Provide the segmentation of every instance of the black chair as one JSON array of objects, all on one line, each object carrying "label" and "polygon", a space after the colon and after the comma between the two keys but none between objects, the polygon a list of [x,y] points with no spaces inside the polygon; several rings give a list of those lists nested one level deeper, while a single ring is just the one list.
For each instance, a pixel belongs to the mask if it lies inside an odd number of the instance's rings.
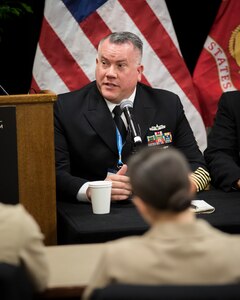
[{"label": "black chair", "polygon": [[94,290],[91,296],[91,300],[207,300],[240,300],[240,285],[233,284],[219,285],[151,285],[139,285],[117,284],[113,284],[106,287],[99,289]]},{"label": "black chair", "polygon": [[0,299],[3,300],[32,300],[34,296],[34,289],[26,271],[23,265],[21,265],[17,266],[5,263],[0,263]]}]

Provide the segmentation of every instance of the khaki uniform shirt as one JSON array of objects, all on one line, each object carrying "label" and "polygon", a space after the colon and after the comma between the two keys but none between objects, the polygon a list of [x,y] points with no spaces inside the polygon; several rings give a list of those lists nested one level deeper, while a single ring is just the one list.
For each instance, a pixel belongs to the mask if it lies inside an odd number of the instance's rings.
[{"label": "khaki uniform shirt", "polygon": [[15,205],[8,205],[0,203],[0,262],[9,263],[9,264],[18,265],[22,262],[25,266],[32,280],[34,285],[39,292],[46,287],[49,273],[48,265],[43,242],[43,236],[38,225],[33,218],[24,208],[21,204]]},{"label": "khaki uniform shirt", "polygon": [[240,282],[240,236],[227,234],[220,231],[212,227],[203,220],[196,220],[195,222],[184,224],[169,223],[157,224],[142,236],[128,237],[108,243],[103,256],[89,285],[85,291],[83,299],[87,299],[94,288],[102,287],[111,283],[142,284],[219,284]]}]

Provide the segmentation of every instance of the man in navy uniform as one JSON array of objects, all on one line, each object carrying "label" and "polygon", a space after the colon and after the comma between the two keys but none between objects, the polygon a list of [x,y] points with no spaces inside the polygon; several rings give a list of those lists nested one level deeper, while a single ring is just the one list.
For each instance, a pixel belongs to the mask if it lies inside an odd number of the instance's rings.
[{"label": "man in navy uniform", "polygon": [[[142,60],[142,41],[135,34],[128,32],[115,32],[100,40],[96,62],[96,80],[79,90],[59,95],[55,108],[55,139],[57,199],[76,199],[80,201],[88,201],[91,197],[87,182],[106,179],[112,181],[111,199],[116,201],[128,199],[133,194],[127,171],[126,159],[136,150],[130,134],[127,135],[126,140],[119,135],[114,120],[114,108],[126,99],[132,102],[134,119],[139,126],[142,143],[142,146],[165,147],[173,146],[177,148],[186,156],[192,171],[191,178],[197,191],[205,189],[210,181],[204,158],[197,144],[192,131],[184,113],[183,107],[178,96],[170,91],[152,88],[140,83],[143,70]],[[121,115],[123,121],[127,127],[127,124],[124,114]],[[117,168],[122,164],[121,170]]]}]

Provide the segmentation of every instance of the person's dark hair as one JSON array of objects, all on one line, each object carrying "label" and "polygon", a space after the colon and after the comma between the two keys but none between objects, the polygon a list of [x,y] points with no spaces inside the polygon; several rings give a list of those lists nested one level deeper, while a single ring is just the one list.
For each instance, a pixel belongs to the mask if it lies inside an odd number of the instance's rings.
[{"label": "person's dark hair", "polygon": [[133,194],[140,197],[143,201],[159,211],[169,211],[180,212],[190,207],[192,198],[190,190],[190,181],[189,179],[190,169],[186,159],[179,151],[173,148],[166,149],[162,149],[158,147],[145,147],[131,157],[128,163],[128,172],[133,190]]},{"label": "person's dark hair", "polygon": [[136,34],[129,32],[114,32],[110,34],[102,39],[99,44],[100,45],[104,40],[109,39],[110,42],[116,44],[120,44],[129,43],[129,42],[133,44],[134,48],[138,49],[140,53],[140,58],[142,57],[143,51],[143,44],[141,40]]}]

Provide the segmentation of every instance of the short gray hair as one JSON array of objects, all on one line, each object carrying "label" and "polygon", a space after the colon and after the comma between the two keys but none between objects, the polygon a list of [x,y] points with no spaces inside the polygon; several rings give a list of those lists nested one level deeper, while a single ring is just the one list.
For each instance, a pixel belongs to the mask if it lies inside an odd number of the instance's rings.
[{"label": "short gray hair", "polygon": [[143,43],[139,37],[135,34],[130,32],[113,32],[105,37],[100,41],[99,45],[100,47],[101,43],[107,39],[109,39],[110,42],[116,44],[120,44],[131,43],[134,47],[134,48],[139,50],[140,55],[140,59],[142,58],[143,50]]}]

